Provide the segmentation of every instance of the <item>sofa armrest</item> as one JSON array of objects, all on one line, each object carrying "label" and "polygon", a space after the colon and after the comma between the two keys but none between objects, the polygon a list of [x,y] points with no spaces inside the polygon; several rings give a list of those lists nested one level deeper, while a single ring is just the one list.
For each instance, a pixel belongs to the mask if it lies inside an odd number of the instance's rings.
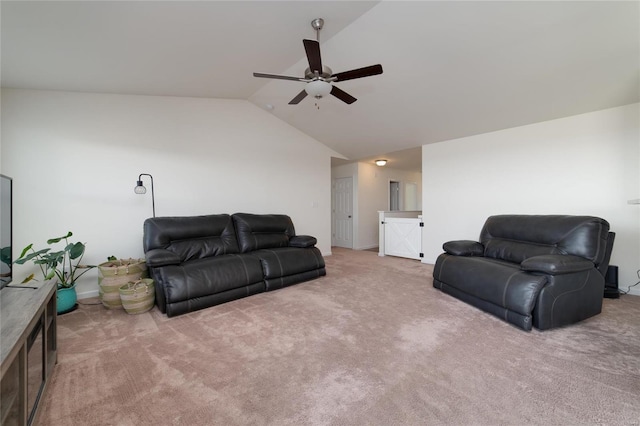
[{"label": "sofa armrest", "polygon": [[483,256],[484,252],[484,246],[480,243],[475,241],[467,240],[458,240],[456,241],[450,241],[443,244],[443,248],[445,252],[452,255],[461,256]]},{"label": "sofa armrest", "polygon": [[289,246],[291,247],[306,248],[315,246],[318,240],[314,237],[306,235],[298,235],[290,238],[289,241]]},{"label": "sofa armrest", "polygon": [[587,259],[578,256],[570,255],[561,255],[556,254],[552,255],[542,255],[529,258],[521,262],[521,269],[528,272],[538,272],[553,275],[559,275],[585,271],[594,268],[594,263]]},{"label": "sofa armrest", "polygon": [[146,252],[146,264],[150,267],[157,267],[171,265],[179,265],[181,262],[180,256],[170,250],[162,249],[154,249]]}]

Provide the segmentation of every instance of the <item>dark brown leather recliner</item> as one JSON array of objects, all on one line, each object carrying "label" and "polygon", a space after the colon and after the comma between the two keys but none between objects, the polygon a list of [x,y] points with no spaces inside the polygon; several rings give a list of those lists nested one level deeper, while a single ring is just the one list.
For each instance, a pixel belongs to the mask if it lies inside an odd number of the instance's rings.
[{"label": "dark brown leather recliner", "polygon": [[531,330],[532,326],[542,330],[574,323],[601,313],[606,270],[609,263],[615,234],[609,231],[609,223],[601,218],[586,216],[536,215],[500,215],[488,217],[480,234],[480,241],[449,241],[442,246],[445,252],[438,257],[433,271],[433,286],[443,291],[526,330]]}]

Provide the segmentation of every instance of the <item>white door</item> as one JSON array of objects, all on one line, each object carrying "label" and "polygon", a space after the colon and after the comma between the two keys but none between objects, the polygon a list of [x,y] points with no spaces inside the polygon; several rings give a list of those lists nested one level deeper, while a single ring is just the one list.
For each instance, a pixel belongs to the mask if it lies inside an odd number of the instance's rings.
[{"label": "white door", "polygon": [[385,231],[385,255],[397,256],[415,259],[420,259],[420,255],[422,250],[422,227],[420,227],[421,220],[414,218],[386,218],[384,227]]},{"label": "white door", "polygon": [[334,180],[333,191],[333,232],[332,245],[347,248],[353,248],[353,177],[347,177],[345,178],[338,178]]}]

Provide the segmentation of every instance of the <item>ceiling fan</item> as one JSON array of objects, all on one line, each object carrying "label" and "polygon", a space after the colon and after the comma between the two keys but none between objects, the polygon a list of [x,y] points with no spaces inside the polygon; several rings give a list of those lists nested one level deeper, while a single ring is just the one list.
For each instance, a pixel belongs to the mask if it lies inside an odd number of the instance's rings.
[{"label": "ceiling fan", "polygon": [[306,83],[305,88],[288,103],[291,105],[297,104],[309,94],[318,100],[330,94],[348,104],[354,103],[357,99],[331,83],[366,77],[381,74],[383,70],[380,64],[360,68],[334,74],[329,67],[323,66],[320,53],[319,33],[324,24],[324,20],[320,18],[312,20],[311,25],[316,31],[316,40],[303,39],[303,43],[308,61],[310,67],[305,70],[305,77],[297,77],[258,73],[253,73],[254,77],[288,80],[297,81]]}]

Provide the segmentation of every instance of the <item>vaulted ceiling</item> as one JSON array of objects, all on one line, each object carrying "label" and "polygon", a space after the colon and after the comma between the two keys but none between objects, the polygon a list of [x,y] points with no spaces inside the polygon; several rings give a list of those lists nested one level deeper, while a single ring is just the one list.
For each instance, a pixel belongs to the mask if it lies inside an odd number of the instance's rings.
[{"label": "vaulted ceiling", "polygon": [[[416,157],[410,149],[426,144],[628,104],[640,101],[640,3],[636,1],[535,2],[379,1],[125,1],[110,2],[2,1],[1,6],[1,79],[3,87],[129,94],[247,99],[352,160],[370,159],[398,151],[396,166]],[[305,87],[302,82],[253,78],[253,72],[303,76],[307,64],[301,39],[317,37],[309,22],[320,16],[326,21],[320,36],[323,63],[338,72],[378,63],[384,67],[384,74],[335,84],[359,100],[350,106],[331,96],[316,101],[308,97],[295,107],[287,103]]]}]

